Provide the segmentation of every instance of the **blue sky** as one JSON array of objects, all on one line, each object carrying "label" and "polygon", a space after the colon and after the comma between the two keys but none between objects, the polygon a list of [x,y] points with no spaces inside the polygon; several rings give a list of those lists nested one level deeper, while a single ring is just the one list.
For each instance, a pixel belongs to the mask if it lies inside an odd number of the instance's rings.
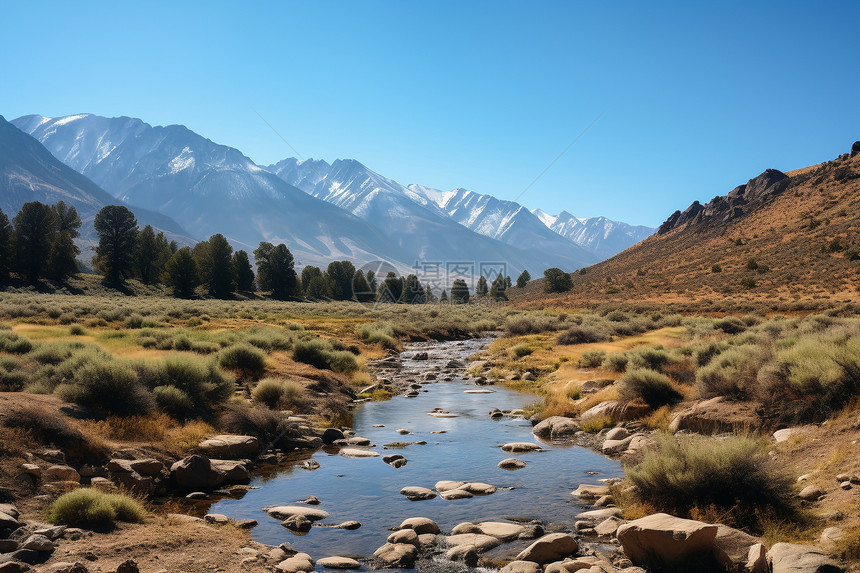
[{"label": "blue sky", "polygon": [[[769,167],[788,170],[831,159],[860,139],[859,3],[855,2],[514,2],[496,1],[381,2],[0,2],[0,113],[9,119],[34,112],[52,117],[82,112],[139,117],[152,124],[180,123],[217,142],[236,147],[262,165],[296,154],[256,115],[261,114],[304,158],[354,158],[403,184],[418,183],[442,189],[463,187],[513,200],[552,212],[564,209],[578,216],[603,215],[637,224],[657,225],[676,209],[723,194]],[[599,116],[597,122],[525,193],[530,183]]]}]

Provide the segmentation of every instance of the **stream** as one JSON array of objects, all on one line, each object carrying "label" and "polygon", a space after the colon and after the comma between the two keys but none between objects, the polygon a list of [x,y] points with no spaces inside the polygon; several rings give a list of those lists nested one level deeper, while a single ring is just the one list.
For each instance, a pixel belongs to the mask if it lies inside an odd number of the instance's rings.
[{"label": "stream", "polygon": [[[474,381],[463,379],[464,368],[449,372],[454,379],[427,382],[417,397],[397,396],[388,401],[363,403],[355,409],[353,429],[357,435],[372,440],[369,448],[382,456],[399,453],[409,460],[401,469],[390,466],[379,457],[354,459],[340,456],[335,448],[326,447],[312,456],[321,466],[313,471],[302,468],[300,461],[272,476],[255,476],[251,485],[256,486],[239,499],[224,499],[209,510],[236,519],[257,519],[259,524],[252,533],[255,540],[272,546],[288,541],[295,549],[317,558],[336,555],[370,557],[402,519],[418,516],[432,518],[445,533],[463,521],[540,520],[546,529],[572,531],[575,517],[584,507],[569,493],[582,483],[597,484],[600,480],[624,475],[619,463],[587,449],[563,443],[540,442],[532,435],[532,424],[521,417],[489,418],[491,409],[519,409],[536,398],[498,386],[477,386]],[[463,362],[488,340],[410,344],[402,354],[400,376],[420,380],[425,372],[447,373],[443,368],[452,358]],[[267,506],[294,505],[312,495],[322,500],[318,508],[330,512],[330,517],[315,525],[306,535],[293,534],[261,510]],[[478,481],[494,485],[499,489],[492,495],[447,501],[438,497],[424,501],[410,501],[398,492],[405,486],[433,487],[440,480]],[[545,451],[520,454],[507,454],[498,447],[506,442],[533,442],[541,445]],[[527,463],[526,467],[514,471],[497,468],[499,461],[513,456]],[[355,531],[326,527],[349,520],[360,521],[361,527]],[[426,445],[411,445],[401,448],[384,448],[385,443],[427,441]],[[438,407],[456,417],[435,417],[427,414]],[[514,553],[525,546],[516,542],[503,547]],[[429,360],[410,359],[418,352],[428,352]],[[409,435],[398,434],[397,429],[408,429]],[[487,393],[466,393],[478,390]]]}]

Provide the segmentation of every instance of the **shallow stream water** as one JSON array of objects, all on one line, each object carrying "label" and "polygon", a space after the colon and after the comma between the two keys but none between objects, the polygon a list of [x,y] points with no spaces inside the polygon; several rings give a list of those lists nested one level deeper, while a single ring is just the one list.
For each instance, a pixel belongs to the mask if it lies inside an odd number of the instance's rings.
[{"label": "shallow stream water", "polygon": [[[381,457],[353,459],[320,450],[312,456],[321,466],[313,471],[302,469],[299,462],[270,478],[254,477],[252,489],[240,499],[224,499],[209,510],[235,519],[254,518],[260,523],[252,532],[255,540],[272,546],[288,541],[293,547],[316,558],[337,555],[369,557],[403,519],[418,516],[432,518],[446,533],[459,522],[480,520],[539,519],[549,531],[555,525],[564,530],[572,531],[575,515],[584,509],[570,493],[580,484],[623,475],[619,463],[584,448],[560,443],[536,442],[530,422],[520,418],[491,419],[487,414],[493,409],[519,409],[536,398],[497,386],[478,386],[472,381],[456,378],[451,381],[427,382],[418,397],[397,396],[388,401],[366,403],[356,407],[353,427],[357,436],[368,438],[382,456],[399,452],[409,462],[398,470],[383,462]],[[312,495],[319,498],[330,517],[314,526],[307,535],[295,535],[263,512],[262,507],[294,504]],[[469,341],[411,345],[402,355],[411,356],[418,350],[429,352],[430,361],[403,360],[403,371],[417,378],[452,359],[463,360],[487,341]],[[422,486],[432,489],[439,480],[480,481],[499,488],[493,495],[446,501],[438,497],[427,501],[409,501],[399,493],[404,486]],[[503,452],[499,445],[520,441],[540,443],[545,451],[514,455]],[[528,463],[525,468],[513,471],[497,468],[498,461],[514,456]],[[361,528],[353,531],[325,527],[349,520],[360,521]],[[413,445],[400,449],[385,449],[384,443],[426,441],[427,445]],[[436,407],[448,411],[457,417],[440,418],[427,415]],[[410,435],[398,435],[397,429],[409,429]],[[465,393],[476,390],[492,390],[488,393]]]}]

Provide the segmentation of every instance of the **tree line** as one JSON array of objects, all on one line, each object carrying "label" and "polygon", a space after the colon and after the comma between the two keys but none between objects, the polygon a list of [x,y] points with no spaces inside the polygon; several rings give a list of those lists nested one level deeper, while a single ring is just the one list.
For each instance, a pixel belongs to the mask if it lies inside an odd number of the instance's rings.
[{"label": "tree line", "polygon": [[[135,278],[146,284],[163,284],[171,288],[175,297],[192,299],[202,287],[213,298],[230,298],[236,293],[270,292],[273,298],[283,300],[300,298],[417,304],[443,302],[466,304],[473,298],[464,279],[458,279],[437,297],[430,284],[422,284],[415,273],[402,277],[391,271],[382,279],[372,271],[363,272],[348,261],[332,261],[325,270],[315,266],[304,266],[300,275],[296,272],[294,257],[286,245],[261,242],[253,254],[257,269],[255,274],[247,251],[234,249],[220,232],[190,247],[182,247],[148,225],[140,229],[135,216],[127,207],[112,205],[101,209],[93,220],[98,238],[92,265],[109,285],[121,286],[126,279]],[[80,272],[77,260],[80,250],[75,244],[82,222],[74,206],[68,206],[62,201],[50,206],[37,201],[24,204],[12,221],[0,210],[0,281],[6,282],[14,275],[33,284],[45,278],[63,282]],[[506,290],[512,287],[511,277],[499,274],[490,284],[484,276],[479,277],[474,296],[480,299],[507,300]],[[522,289],[532,277],[524,270],[515,284]]]}]

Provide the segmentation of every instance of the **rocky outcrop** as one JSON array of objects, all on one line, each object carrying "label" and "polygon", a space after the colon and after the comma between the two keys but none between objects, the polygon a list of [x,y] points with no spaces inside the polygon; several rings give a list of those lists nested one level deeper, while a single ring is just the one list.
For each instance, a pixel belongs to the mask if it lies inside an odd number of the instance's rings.
[{"label": "rocky outcrop", "polygon": [[666,567],[675,568],[682,567],[686,564],[700,563],[711,556],[713,544],[718,532],[718,526],[697,521],[679,518],[663,513],[658,513],[621,525],[618,529],[616,535],[626,555],[634,564],[654,568]]},{"label": "rocky outcrop", "polygon": [[541,564],[546,564],[561,560],[576,553],[579,547],[577,541],[572,535],[564,533],[552,533],[542,537],[530,545],[517,556],[516,560],[529,561]]},{"label": "rocky outcrop", "polygon": [[816,548],[802,545],[787,543],[776,543],[767,553],[768,560],[771,564],[771,573],[841,573],[845,570],[837,563]]},{"label": "rocky outcrop", "polygon": [[753,430],[761,426],[761,421],[756,412],[756,404],[745,402],[734,402],[720,396],[697,402],[690,407],[675,414],[670,423],[669,430],[673,432],[684,430],[709,435],[711,434]]},{"label": "rocky outcrop", "polygon": [[229,460],[252,459],[256,458],[260,453],[261,449],[259,441],[256,437],[243,435],[233,435],[225,434],[213,437],[200,443],[199,447],[201,451],[211,458],[225,459]]},{"label": "rocky outcrop", "polygon": [[533,427],[533,432],[537,437],[545,439],[557,439],[571,436],[580,430],[579,426],[573,419],[560,416],[552,416],[542,421]]},{"label": "rocky outcrop", "polygon": [[178,488],[191,491],[213,489],[224,485],[235,484],[246,484],[250,482],[250,473],[242,461],[210,459],[200,455],[192,455],[176,462],[172,465],[170,470],[171,478]]},{"label": "rocky outcrop", "polygon": [[718,531],[713,543],[713,554],[716,561],[723,570],[732,573],[767,573],[768,570],[764,547],[757,538],[736,529],[722,525],[718,525]]}]

